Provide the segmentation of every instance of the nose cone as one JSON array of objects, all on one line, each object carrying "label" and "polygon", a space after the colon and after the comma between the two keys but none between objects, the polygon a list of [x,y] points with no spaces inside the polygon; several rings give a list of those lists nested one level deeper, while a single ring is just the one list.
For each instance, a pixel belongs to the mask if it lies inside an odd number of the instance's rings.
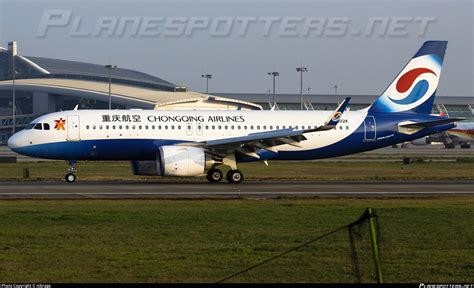
[{"label": "nose cone", "polygon": [[20,147],[21,146],[20,142],[20,138],[17,132],[16,134],[12,135],[8,140],[7,144],[10,149],[14,151]]}]

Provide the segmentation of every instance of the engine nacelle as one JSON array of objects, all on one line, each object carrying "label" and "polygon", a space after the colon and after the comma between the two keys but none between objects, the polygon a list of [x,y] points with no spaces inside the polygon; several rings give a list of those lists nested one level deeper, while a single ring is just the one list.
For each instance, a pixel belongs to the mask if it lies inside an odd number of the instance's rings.
[{"label": "engine nacelle", "polygon": [[426,137],[421,138],[413,140],[412,142],[411,140],[411,144],[417,146],[422,146],[431,144],[431,140],[430,142],[429,137],[426,136]]},{"label": "engine nacelle", "polygon": [[195,176],[202,175],[206,170],[206,155],[203,149],[194,147],[176,146],[163,146],[159,147],[160,153],[159,167],[160,175],[165,176]]},{"label": "engine nacelle", "polygon": [[159,176],[198,176],[203,174],[214,165],[217,164],[222,163],[222,161],[212,159],[212,157],[206,155],[202,148],[179,146],[161,146],[157,154],[157,161],[132,161],[131,164],[132,171],[134,175]]}]

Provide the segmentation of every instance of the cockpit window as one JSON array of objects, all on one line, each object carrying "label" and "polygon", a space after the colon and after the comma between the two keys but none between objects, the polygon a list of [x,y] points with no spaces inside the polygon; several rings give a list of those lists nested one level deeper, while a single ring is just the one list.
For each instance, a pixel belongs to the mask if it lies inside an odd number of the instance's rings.
[{"label": "cockpit window", "polygon": [[33,128],[34,127],[36,123],[32,123],[28,124],[25,128],[25,130],[29,130]]},{"label": "cockpit window", "polygon": [[44,123],[43,125],[43,129],[46,130],[50,130],[50,125],[48,123]]},{"label": "cockpit window", "polygon": [[37,123],[33,128],[37,130],[42,130],[42,124],[41,123]]}]

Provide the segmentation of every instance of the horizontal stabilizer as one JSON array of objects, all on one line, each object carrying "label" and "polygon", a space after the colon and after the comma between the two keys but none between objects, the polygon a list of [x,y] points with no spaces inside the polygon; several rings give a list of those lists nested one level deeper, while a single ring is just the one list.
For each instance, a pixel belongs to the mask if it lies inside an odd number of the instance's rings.
[{"label": "horizontal stabilizer", "polygon": [[401,123],[400,122],[399,127],[408,128],[425,128],[437,126],[451,123],[464,120],[463,118],[448,118],[446,119],[432,121],[422,122],[415,122]]}]

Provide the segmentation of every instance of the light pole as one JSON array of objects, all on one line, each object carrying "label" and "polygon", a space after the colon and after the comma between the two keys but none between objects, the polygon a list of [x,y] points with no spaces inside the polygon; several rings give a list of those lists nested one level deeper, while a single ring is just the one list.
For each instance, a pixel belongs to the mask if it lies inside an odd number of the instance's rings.
[{"label": "light pole", "polygon": [[109,70],[109,92],[108,90],[109,98],[109,110],[111,110],[112,106],[111,89],[111,78],[112,70],[118,68],[118,66],[116,65],[105,65],[105,68]]},{"label": "light pole", "polygon": [[201,75],[201,77],[206,78],[206,94],[208,94],[208,89],[209,79],[212,79],[212,74],[205,74]]},{"label": "light pole", "polygon": [[297,70],[295,71],[300,72],[300,109],[303,110],[303,74],[304,72],[308,72],[308,69],[305,67],[299,67],[295,69]]},{"label": "light pole", "polygon": [[275,105],[276,104],[275,99],[275,79],[278,75],[279,77],[279,72],[274,71],[272,72],[268,72],[267,74],[273,77],[273,105]]},{"label": "light pole", "polygon": [[12,55],[12,79],[12,119],[13,123],[12,124],[12,129],[14,135],[16,131],[16,91],[15,82],[16,76],[15,59],[15,55]]},{"label": "light pole", "polygon": [[338,85],[334,85],[334,87],[333,87],[335,90],[335,96],[337,96],[337,93]]}]

